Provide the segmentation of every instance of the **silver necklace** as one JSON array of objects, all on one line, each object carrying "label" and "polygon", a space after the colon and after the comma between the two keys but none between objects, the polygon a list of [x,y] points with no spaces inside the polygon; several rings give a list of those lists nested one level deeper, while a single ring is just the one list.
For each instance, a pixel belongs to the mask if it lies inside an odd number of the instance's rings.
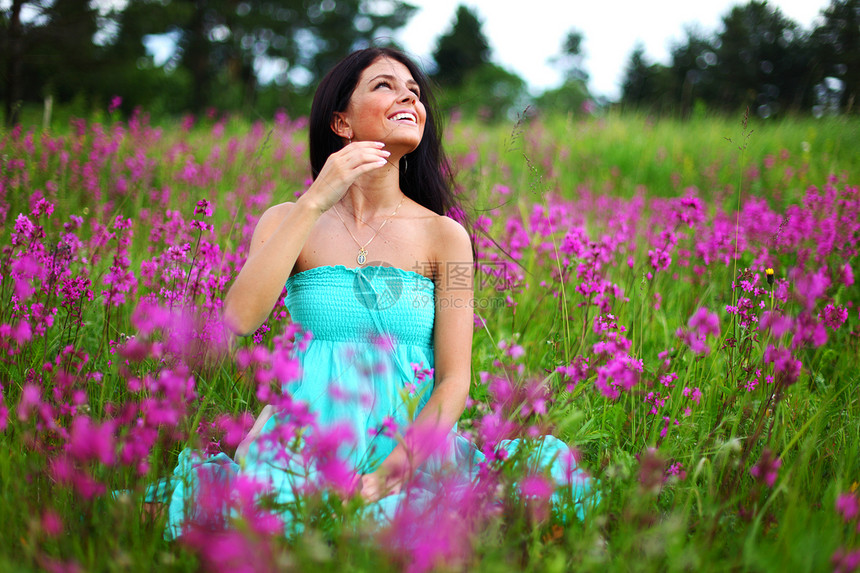
[{"label": "silver necklace", "polygon": [[405,194],[392,214],[386,218],[370,239],[363,245],[359,242],[349,229],[340,213],[339,212],[336,205],[333,208],[336,214],[354,241],[359,247],[359,249],[356,260],[359,265],[366,265],[368,252],[367,247],[376,237],[388,221],[396,215],[405,198]]}]

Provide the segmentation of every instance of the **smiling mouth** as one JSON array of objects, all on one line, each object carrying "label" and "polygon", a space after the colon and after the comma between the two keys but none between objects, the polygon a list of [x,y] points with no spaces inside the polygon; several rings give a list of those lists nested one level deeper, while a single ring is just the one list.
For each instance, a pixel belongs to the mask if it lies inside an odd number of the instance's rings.
[{"label": "smiling mouth", "polygon": [[405,112],[394,114],[394,115],[388,118],[391,122],[392,121],[400,123],[404,122],[412,124],[417,125],[417,118],[413,114]]}]

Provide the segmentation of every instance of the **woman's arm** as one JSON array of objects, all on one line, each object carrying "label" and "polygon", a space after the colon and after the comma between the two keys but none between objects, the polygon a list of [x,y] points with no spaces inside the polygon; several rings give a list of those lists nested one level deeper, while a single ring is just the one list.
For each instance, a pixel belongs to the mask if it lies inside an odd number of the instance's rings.
[{"label": "woman's arm", "polygon": [[319,175],[307,191],[295,204],[285,203],[272,207],[265,212],[254,231],[247,260],[224,298],[224,321],[234,333],[244,336],[253,333],[268,316],[278,299],[298,257],[316,223],[324,212],[337,202],[359,176],[385,165],[389,152],[382,149],[383,144],[376,142],[353,142],[329,157]]},{"label": "woman's arm", "polygon": [[251,443],[259,437],[265,425],[275,412],[273,405],[266,405],[258,417],[247,435],[238,446],[233,458],[238,464],[246,457]]},{"label": "woman's arm", "polygon": [[421,443],[421,438],[446,437],[462,415],[468,397],[471,375],[471,356],[473,325],[473,261],[470,238],[464,228],[452,219],[440,216],[433,243],[440,246],[437,254],[436,303],[434,329],[435,364],[434,373],[434,388],[428,401],[413,423],[418,439],[409,444],[399,444],[374,473],[362,476],[361,494],[370,501],[398,491],[402,482],[433,453],[433,443]]},{"label": "woman's arm", "polygon": [[302,201],[303,197],[294,204],[286,203],[271,207],[263,214],[254,231],[247,259],[224,299],[224,321],[234,333],[243,336],[253,333],[271,312],[313,227],[322,213],[308,200]]}]

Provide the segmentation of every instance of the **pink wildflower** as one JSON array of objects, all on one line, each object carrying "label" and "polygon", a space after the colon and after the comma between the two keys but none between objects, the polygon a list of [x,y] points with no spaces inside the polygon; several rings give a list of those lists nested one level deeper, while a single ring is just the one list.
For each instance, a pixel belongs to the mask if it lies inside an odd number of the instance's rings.
[{"label": "pink wildflower", "polygon": [[773,456],[772,452],[767,448],[765,448],[759,460],[750,470],[750,474],[759,481],[766,484],[769,487],[773,487],[778,475],[778,471],[782,463],[782,460]]},{"label": "pink wildflower", "polygon": [[694,388],[684,387],[683,392],[683,396],[687,397],[698,405],[702,396],[701,390],[697,387]]},{"label": "pink wildflower", "polygon": [[113,464],[115,457],[114,432],[115,424],[112,420],[96,425],[88,416],[78,416],[73,419],[67,450],[74,458],[82,461],[97,460],[106,465]]},{"label": "pink wildflower", "polygon": [[568,392],[573,391],[578,383],[588,378],[590,371],[588,363],[588,359],[582,356],[578,356],[567,366],[558,366],[554,371],[562,375],[562,379],[568,383],[566,388]]},{"label": "pink wildflower", "polygon": [[856,518],[860,515],[860,500],[856,494],[850,492],[841,494],[837,497],[836,504],[836,511],[842,515],[844,521],[848,522]]},{"label": "pink wildflower", "polygon": [[39,387],[32,383],[28,383],[23,387],[19,403],[17,407],[17,415],[19,420],[24,421],[30,416],[30,412],[38,408],[41,404],[41,393]]},{"label": "pink wildflower", "polygon": [[602,394],[611,399],[617,399],[620,395],[620,388],[626,391],[631,390],[638,382],[644,367],[642,362],[627,355],[610,358],[607,364],[598,368],[595,386]]},{"label": "pink wildflower", "polygon": [[519,482],[520,490],[525,497],[535,497],[541,499],[549,499],[554,491],[554,487],[553,482],[542,476],[538,475],[532,475],[524,478]]},{"label": "pink wildflower", "polygon": [[665,474],[666,460],[656,448],[650,447],[645,450],[642,454],[636,456],[640,463],[640,467],[638,479],[642,490],[648,492],[655,494],[659,493],[663,486]]},{"label": "pink wildflower", "polygon": [[833,566],[833,573],[854,573],[860,566],[860,549],[854,551],[846,552],[844,549],[840,548],[834,554],[831,559]]},{"label": "pink wildflower", "polygon": [[791,317],[786,316],[778,312],[765,311],[759,323],[759,329],[764,330],[770,328],[771,334],[776,338],[780,338],[784,334],[791,331],[793,323]]},{"label": "pink wildflower", "polygon": [[677,462],[670,465],[666,472],[666,476],[676,476],[678,479],[683,481],[686,477],[687,473],[682,464]]},{"label": "pink wildflower", "polygon": [[692,330],[704,336],[711,335],[718,337],[720,336],[720,323],[718,314],[709,312],[705,307],[700,307],[691,317],[688,322],[688,327]]},{"label": "pink wildflower", "polygon": [[836,330],[844,324],[848,317],[848,312],[846,308],[832,304],[828,304],[824,309],[822,318],[825,325],[833,330]]},{"label": "pink wildflower", "polygon": [[505,355],[515,360],[520,358],[526,354],[523,347],[515,343],[502,340],[498,345],[499,348],[504,351]]},{"label": "pink wildflower", "polygon": [[797,381],[801,371],[802,365],[801,361],[794,358],[789,350],[785,348],[777,348],[770,344],[765,351],[764,356],[765,363],[773,363],[775,372],[784,374],[784,382],[787,386]]},{"label": "pink wildflower", "polygon": [[197,204],[194,211],[194,214],[201,214],[205,217],[211,217],[213,214],[213,210],[209,201],[205,199],[201,199]]},{"label": "pink wildflower", "polygon": [[42,530],[50,537],[57,537],[63,532],[63,524],[61,519],[55,511],[51,510],[46,510],[42,515],[41,524]]},{"label": "pink wildflower", "polygon": [[707,344],[706,340],[709,335],[716,337],[720,337],[720,326],[718,314],[709,312],[706,308],[701,307],[688,319],[688,329],[679,329],[675,334],[688,345],[691,351],[697,354],[709,354],[710,348]]}]

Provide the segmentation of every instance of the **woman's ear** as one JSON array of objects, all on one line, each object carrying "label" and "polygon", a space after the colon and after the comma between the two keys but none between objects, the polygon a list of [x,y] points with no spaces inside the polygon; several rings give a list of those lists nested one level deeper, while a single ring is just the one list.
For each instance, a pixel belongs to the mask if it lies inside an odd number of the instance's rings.
[{"label": "woman's ear", "polygon": [[331,128],[334,133],[341,138],[351,140],[353,136],[353,132],[349,125],[347,120],[342,112],[334,112],[331,123]]}]

